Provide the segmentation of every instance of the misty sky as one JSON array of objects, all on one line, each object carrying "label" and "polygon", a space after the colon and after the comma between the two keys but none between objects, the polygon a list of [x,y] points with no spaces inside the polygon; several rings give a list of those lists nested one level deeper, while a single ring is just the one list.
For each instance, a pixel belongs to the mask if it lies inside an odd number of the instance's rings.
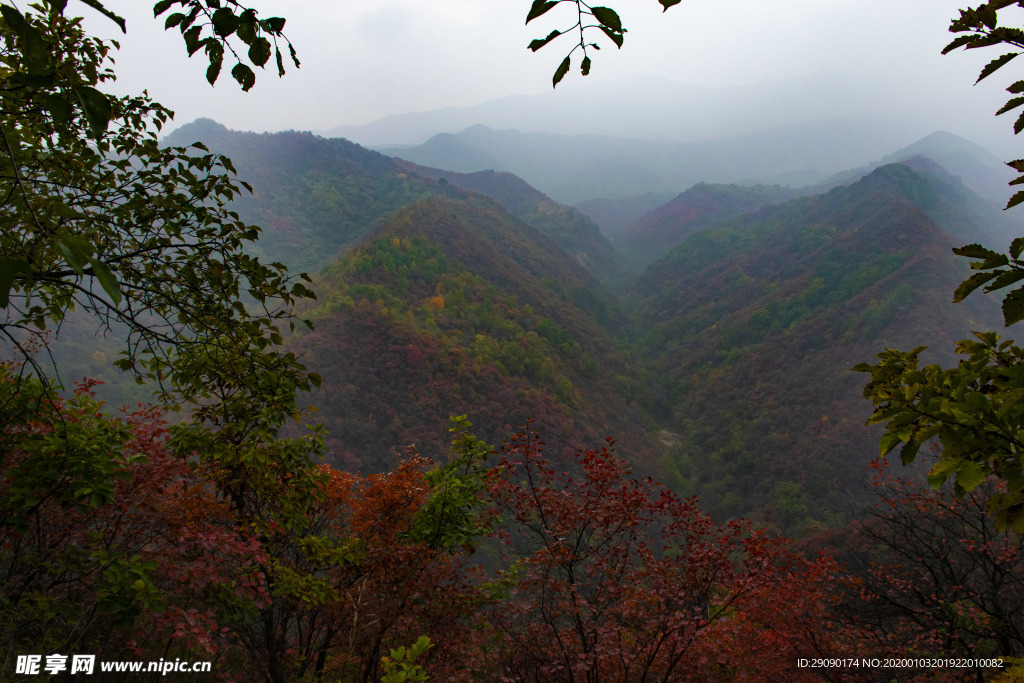
[{"label": "misty sky", "polygon": [[[259,75],[253,92],[243,95],[225,70],[215,89],[205,83],[202,56],[188,60],[178,31],[165,32],[147,9],[153,2],[108,0],[108,6],[128,18],[129,30],[118,58],[119,90],[136,93],[146,87],[153,97],[176,111],[176,125],[207,115],[237,130],[323,130],[342,124],[362,124],[390,114],[470,105],[511,94],[551,92],[550,75],[569,47],[556,41],[536,54],[524,48],[530,40],[564,24],[554,12],[524,27],[529,0],[290,0],[286,2],[252,2],[262,16],[285,15],[287,34],[296,46],[303,66],[280,79],[268,71]],[[981,65],[999,54],[992,50],[940,56],[940,49],[951,39],[947,28],[962,0],[687,0],[663,14],[657,0],[610,0],[629,31],[622,51],[605,39],[589,78],[572,71],[558,91],[639,76],[659,75],[684,84],[726,87],[824,72],[847,74],[867,79],[939,113],[955,109],[977,125],[984,145],[1013,147],[1010,115],[994,120],[993,113],[1004,100],[1014,65],[977,87],[971,88]],[[115,38],[117,28],[88,9],[90,29]]]}]

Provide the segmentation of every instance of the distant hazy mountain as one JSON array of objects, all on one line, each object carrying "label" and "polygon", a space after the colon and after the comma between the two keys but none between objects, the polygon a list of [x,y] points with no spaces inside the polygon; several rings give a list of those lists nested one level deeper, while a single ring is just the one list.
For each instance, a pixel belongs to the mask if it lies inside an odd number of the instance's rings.
[{"label": "distant hazy mountain", "polygon": [[924,343],[935,349],[930,359],[951,360],[952,342],[975,330],[1000,326],[997,302],[978,295],[961,304],[951,304],[953,289],[969,272],[966,261],[951,254],[951,248],[986,232],[985,218],[972,223],[972,208],[984,203],[929,162],[883,166],[854,183],[823,194],[769,206],[693,234],[640,277],[633,293],[646,331],[637,354],[650,362],[656,383],[655,400],[676,444],[664,464],[677,470],[665,474],[686,492],[697,493],[720,515],[752,514],[771,521],[776,496],[798,485],[802,501],[816,520],[828,522],[831,514],[854,514],[861,496],[864,465],[877,453],[877,433],[862,426],[871,408],[859,395],[866,379],[848,370],[888,346],[911,348]]},{"label": "distant hazy mountain", "polygon": [[881,89],[877,81],[844,74],[822,73],[814,75],[726,88],[713,88],[682,84],[658,77],[637,77],[611,83],[571,83],[539,95],[516,95],[472,106],[393,115],[365,125],[336,127],[325,132],[326,136],[346,138],[368,146],[395,145],[417,145],[440,133],[457,133],[478,123],[496,129],[516,129],[526,132],[597,135],[651,140],[696,141],[734,137],[776,127],[838,119],[857,120],[868,118],[887,122],[890,128],[904,126],[908,138],[911,130],[922,130],[918,121],[923,108],[908,93]]},{"label": "distant hazy mountain", "polygon": [[657,193],[650,192],[640,195],[621,197],[601,197],[585,200],[576,204],[575,208],[592,219],[609,239],[615,240],[629,225],[660,206],[671,199],[672,193]]},{"label": "distant hazy mountain", "polygon": [[558,201],[571,204],[598,197],[622,197],[656,193],[675,194],[698,182],[731,183],[759,178],[787,176],[805,185],[808,178],[819,180],[841,170],[863,165],[905,142],[909,135],[898,126],[871,120],[836,120],[792,124],[727,139],[693,142],[669,142],[585,135],[563,135],[492,129],[478,124],[454,135],[442,134],[419,146],[405,148],[381,147],[382,151],[422,165],[466,173],[483,170],[510,171]]},{"label": "distant hazy mountain", "polygon": [[882,165],[901,162],[912,157],[921,156],[928,157],[960,179],[969,188],[980,197],[1005,205],[1014,190],[1007,185],[1017,174],[1000,159],[987,150],[966,139],[946,131],[937,131],[872,163],[860,168],[844,171],[826,180],[826,184],[833,185],[851,181],[863,176]]}]

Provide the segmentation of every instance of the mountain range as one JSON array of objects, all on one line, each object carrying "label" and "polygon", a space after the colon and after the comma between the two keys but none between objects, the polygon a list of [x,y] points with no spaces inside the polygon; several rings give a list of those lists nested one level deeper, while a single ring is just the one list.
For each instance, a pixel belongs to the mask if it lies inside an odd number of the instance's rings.
[{"label": "mountain range", "polygon": [[475,105],[393,115],[362,125],[338,126],[322,132],[325,137],[342,137],[373,148],[385,145],[420,145],[438,133],[456,133],[479,123],[493,129],[516,129],[528,133],[542,132],[677,142],[691,142],[759,134],[775,128],[825,121],[844,121],[855,129],[872,120],[879,138],[861,140],[870,146],[892,144],[916,131],[953,126],[948,107],[930,109],[921,106],[928,93],[884,86],[876,80],[844,73],[823,72],[794,77],[782,78],[732,87],[712,87],[681,83],[662,77],[633,77],[605,83],[563,83],[556,91],[533,95],[513,95]]},{"label": "mountain range", "polygon": [[877,431],[863,426],[871,407],[859,396],[864,379],[848,371],[886,346],[932,345],[933,357],[949,363],[953,340],[1001,323],[996,301],[979,295],[954,306],[951,292],[968,271],[949,248],[976,240],[1002,249],[1024,226],[970,188],[998,171],[986,152],[948,134],[935,135],[882,160],[808,187],[695,183],[622,226],[645,202],[627,196],[602,198],[605,214],[620,216],[619,228],[602,232],[595,221],[509,172],[450,170],[386,156],[350,142],[303,133],[249,134],[202,120],[177,130],[166,142],[204,141],[213,151],[228,153],[254,193],[237,204],[242,216],[265,227],[258,249],[295,269],[313,270],[319,300],[307,311],[317,328],[287,341],[325,381],[311,398],[330,431],[329,456],[342,466],[377,472],[392,465],[410,443],[431,458],[445,458],[448,415],[468,414],[484,438],[496,444],[529,419],[562,463],[575,450],[613,436],[639,472],[659,477],[685,495],[697,495],[720,518],[747,515],[792,534],[841,524],[856,515],[863,500],[863,468],[877,452]]}]

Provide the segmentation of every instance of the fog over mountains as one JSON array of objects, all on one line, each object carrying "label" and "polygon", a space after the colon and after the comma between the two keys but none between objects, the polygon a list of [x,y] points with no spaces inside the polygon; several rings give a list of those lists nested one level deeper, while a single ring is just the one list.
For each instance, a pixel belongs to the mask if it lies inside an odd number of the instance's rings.
[{"label": "fog over mountains", "polygon": [[[513,95],[471,106],[391,115],[367,124],[338,126],[321,132],[327,137],[343,137],[368,147],[418,145],[441,133],[457,133],[476,124],[498,129],[684,142],[729,138],[770,129],[823,121],[863,122],[871,119],[892,134],[913,137],[913,132],[943,128],[959,131],[977,127],[978,117],[967,118],[947,103],[936,101],[923,90],[900,88],[861,76],[838,73],[821,73],[775,80],[736,87],[715,88],[683,84],[661,77],[635,77],[612,83],[570,82],[559,86],[559,91],[536,95]],[[893,140],[878,139],[877,143],[894,147]]]},{"label": "fog over mountains", "polygon": [[[559,202],[578,204],[601,198],[654,195],[659,199],[672,196],[698,182],[783,185],[791,188],[824,185],[850,179],[849,169],[866,169],[913,151],[905,148],[939,129],[993,148],[997,145],[988,122],[921,91],[897,90],[870,80],[841,74],[826,73],[726,89],[690,86],[659,78],[635,78],[611,84],[573,85],[554,95],[511,96],[473,106],[390,116],[362,126],[339,126],[323,133],[329,137],[341,137],[420,165],[463,173],[490,170],[511,172]],[[970,151],[949,137],[944,144],[932,140],[927,147],[948,161],[958,154],[975,181],[964,181],[983,196],[1005,202],[1005,183],[1012,177],[999,160],[972,144]]]}]

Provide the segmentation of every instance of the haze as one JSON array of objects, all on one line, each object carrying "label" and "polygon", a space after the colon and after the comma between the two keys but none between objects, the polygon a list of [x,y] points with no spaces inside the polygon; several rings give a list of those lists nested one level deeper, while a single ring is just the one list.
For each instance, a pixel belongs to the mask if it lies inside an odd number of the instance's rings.
[{"label": "haze", "polygon": [[[187,59],[179,33],[162,31],[162,22],[152,20],[150,3],[110,2],[110,6],[128,19],[129,31],[118,59],[119,89],[130,94],[147,88],[153,97],[176,111],[178,125],[205,115],[235,129],[262,131],[289,129],[323,131],[342,125],[364,124],[390,115],[472,105],[515,94],[542,95],[554,105],[572,100],[575,92],[630,80],[629,99],[639,110],[658,97],[667,80],[677,84],[728,89],[774,81],[821,83],[830,80],[843,92],[847,82],[858,84],[855,96],[867,111],[916,111],[922,134],[944,127],[1005,155],[1013,120],[992,116],[1005,99],[1009,77],[999,75],[973,88],[980,66],[997,55],[984,51],[939,55],[950,36],[946,28],[963,0],[779,0],[689,1],[663,13],[656,0],[636,0],[613,2],[629,32],[622,51],[609,44],[594,56],[593,73],[584,80],[575,69],[553,93],[550,75],[569,47],[556,42],[534,55],[524,47],[532,39],[564,24],[554,15],[523,26],[529,2],[465,0],[388,0],[296,0],[288,3],[254,3],[263,16],[282,14],[288,21],[286,33],[297,47],[303,66],[280,79],[270,72],[260,74],[253,92],[242,94],[225,71],[215,89],[205,83],[202,58]],[[624,124],[644,138],[645,121],[635,120],[604,126],[601,107],[573,108],[559,132],[570,125],[579,131],[622,135]],[[847,98],[822,102],[820,117],[837,119],[848,109]],[[86,9],[89,29],[117,38],[117,27]],[[611,107],[619,88],[602,87]],[[802,98],[794,115],[806,117],[807,98]],[[679,127],[677,139],[694,138],[692,129]],[[524,120],[517,127],[536,130]]]}]

